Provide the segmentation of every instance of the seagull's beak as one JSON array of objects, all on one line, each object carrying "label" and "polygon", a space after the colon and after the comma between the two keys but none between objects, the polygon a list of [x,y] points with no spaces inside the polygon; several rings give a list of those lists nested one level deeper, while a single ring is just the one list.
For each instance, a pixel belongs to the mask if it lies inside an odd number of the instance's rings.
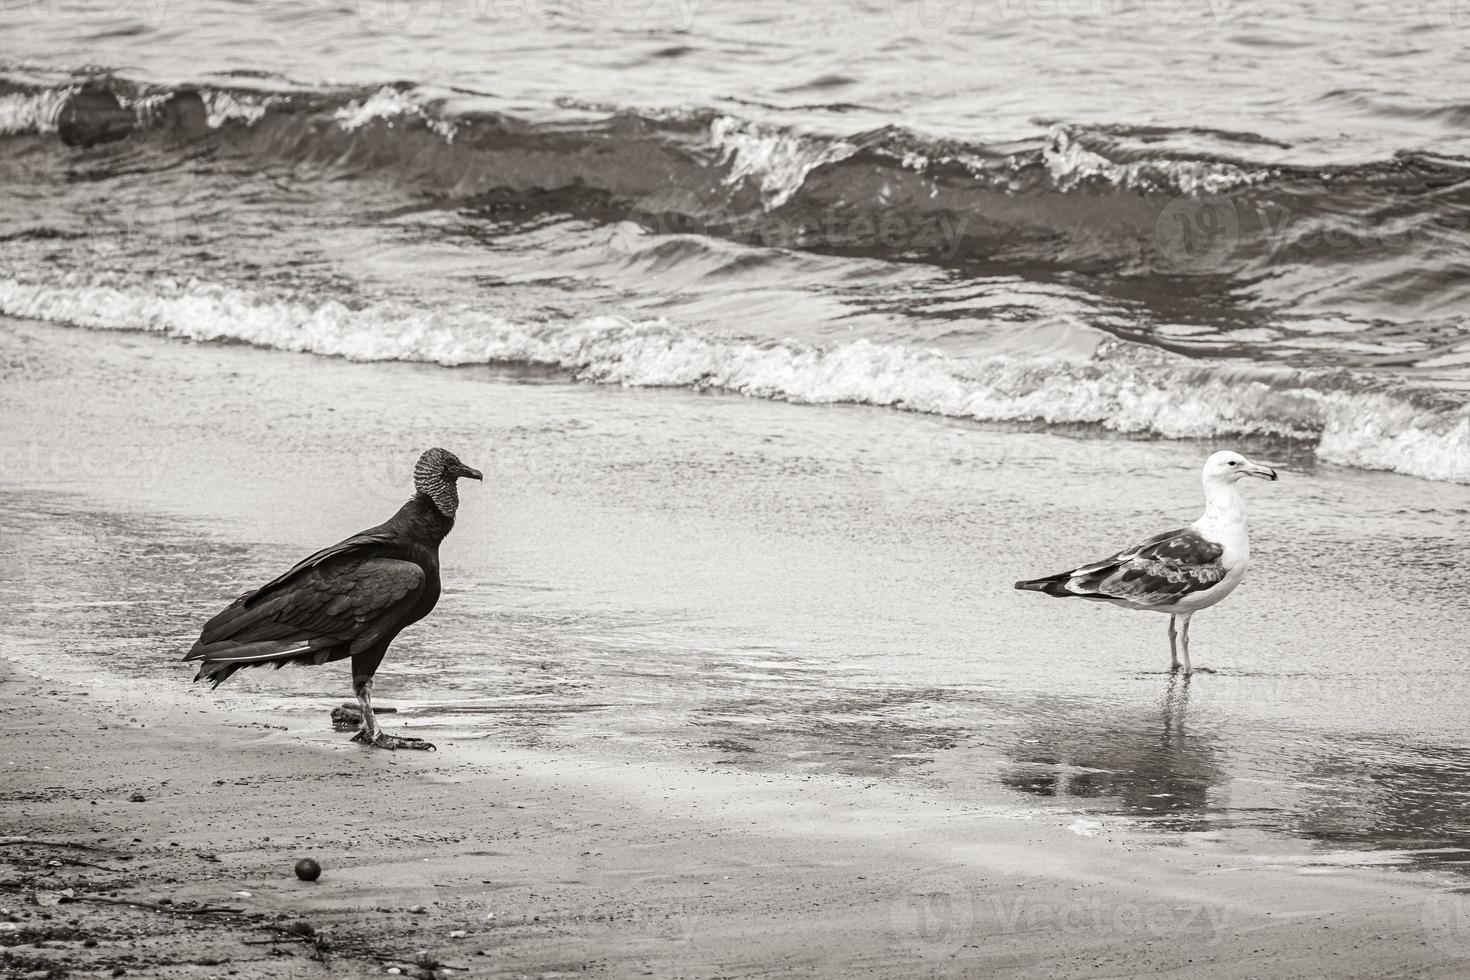
[{"label": "seagull's beak", "polygon": [[1256,463],[1250,461],[1247,465],[1244,471],[1246,475],[1255,477],[1271,481],[1275,481],[1279,478],[1277,472],[1271,467]]},{"label": "seagull's beak", "polygon": [[454,475],[459,478],[467,478],[479,481],[483,481],[483,476],[482,472],[474,468],[460,464]]}]

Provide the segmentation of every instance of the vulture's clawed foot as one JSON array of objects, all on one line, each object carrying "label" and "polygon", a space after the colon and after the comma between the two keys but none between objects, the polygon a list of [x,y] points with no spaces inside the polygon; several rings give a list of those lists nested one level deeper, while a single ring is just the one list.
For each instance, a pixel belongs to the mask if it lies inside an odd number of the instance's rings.
[{"label": "vulture's clawed foot", "polygon": [[406,736],[396,736],[380,731],[370,739],[366,731],[360,730],[353,736],[352,741],[366,744],[378,748],[383,748],[391,750],[406,749],[429,751],[437,751],[437,747],[432,743],[422,739]]}]

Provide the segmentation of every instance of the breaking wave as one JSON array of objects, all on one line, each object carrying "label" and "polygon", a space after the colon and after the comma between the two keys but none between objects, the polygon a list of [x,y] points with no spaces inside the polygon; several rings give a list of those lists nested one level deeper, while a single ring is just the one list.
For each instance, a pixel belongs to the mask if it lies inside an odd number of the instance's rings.
[{"label": "breaking wave", "polygon": [[1470,406],[1440,391],[1392,386],[1343,369],[1299,370],[1236,362],[1201,362],[1109,336],[1085,360],[1006,354],[962,357],[917,347],[862,339],[822,346],[687,331],[662,320],[637,322],[612,315],[565,321],[515,321],[463,307],[429,311],[389,303],[353,308],[341,302],[267,296],[241,289],[193,282],[143,288],[70,282],[41,284],[0,279],[0,313],[97,329],[150,331],[200,341],[226,341],[368,361],[401,360],[447,365],[514,364],[554,366],[584,380],[627,385],[721,389],[750,396],[813,404],[854,403],[985,421],[1094,425],[1121,432],[1183,438],[1243,435],[1311,441],[1324,461],[1470,484]]},{"label": "breaking wave", "polygon": [[[361,179],[373,194],[383,181],[468,223],[485,213],[539,214],[759,245],[765,258],[808,252],[938,266],[935,281],[950,273],[1074,287],[1100,298],[1096,308],[1140,324],[1136,331],[1112,329],[1082,361],[1008,350],[962,356],[889,337],[820,344],[687,329],[676,323],[602,317],[558,321],[512,320],[459,304],[437,309],[270,296],[220,284],[42,279],[48,240],[62,232],[21,215],[7,235],[35,243],[31,272],[15,264],[0,283],[0,312],[97,328],[136,329],[360,359],[555,365],[590,381],[708,387],[802,403],[854,402],[979,420],[1082,424],[1169,437],[1262,436],[1311,441],[1327,461],[1470,483],[1470,420],[1462,390],[1470,285],[1470,160],[1416,152],[1340,166],[1293,166],[1289,147],[1248,133],[1048,122],[1035,138],[999,145],[931,138],[896,127],[842,134],[801,131],[709,108],[656,111],[566,103],[527,119],[504,113],[489,97],[404,83],[356,89],[307,88],[267,76],[172,88],[109,75],[35,76],[0,73],[0,141],[25,146],[29,180],[51,159],[60,184],[117,148],[118,172],[175,172],[276,171],[286,183]],[[1444,390],[1369,373],[1374,366],[1440,370]],[[987,313],[969,314],[983,353]],[[90,234],[81,218],[65,234]],[[680,262],[675,241],[660,256]]]},{"label": "breaking wave", "polygon": [[[549,119],[523,119],[488,108],[489,98],[404,84],[349,90],[226,86],[158,87],[113,76],[81,77],[56,85],[0,74],[0,136],[55,135],[72,146],[124,141],[182,154],[197,150],[388,180],[442,202],[515,194],[541,209],[740,239],[759,239],[779,218],[785,246],[983,267],[1039,267],[1093,275],[1220,280],[1262,305],[1399,320],[1470,301],[1470,268],[1459,245],[1470,224],[1470,160],[1414,152],[1356,165],[1303,167],[1280,162],[1287,149],[1250,134],[1052,123],[1035,139],[997,146],[925,137],[897,127],[844,135],[800,132],[710,109],[656,111],[564,104]],[[913,232],[943,223],[954,233],[936,237]],[[892,235],[848,233],[865,227],[891,229]]]}]

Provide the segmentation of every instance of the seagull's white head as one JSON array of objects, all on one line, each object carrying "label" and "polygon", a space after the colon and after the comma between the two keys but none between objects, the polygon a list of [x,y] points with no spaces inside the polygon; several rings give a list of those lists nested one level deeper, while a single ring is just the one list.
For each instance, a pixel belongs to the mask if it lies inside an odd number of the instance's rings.
[{"label": "seagull's white head", "polygon": [[1254,477],[1274,481],[1278,479],[1276,471],[1271,467],[1253,462],[1237,452],[1231,451],[1219,451],[1212,454],[1205,462],[1202,475],[1204,484],[1208,487],[1213,484],[1230,485],[1245,477]]}]

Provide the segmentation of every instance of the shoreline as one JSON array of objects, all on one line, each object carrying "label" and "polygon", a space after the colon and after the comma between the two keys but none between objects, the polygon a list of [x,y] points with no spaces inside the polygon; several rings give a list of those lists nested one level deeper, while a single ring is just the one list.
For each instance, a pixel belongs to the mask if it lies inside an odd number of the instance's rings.
[{"label": "shoreline", "polygon": [[[18,920],[3,951],[31,970],[63,965],[76,976],[104,975],[115,966],[151,977],[216,977],[224,960],[253,977],[329,975],[308,944],[273,929],[305,920],[326,941],[332,975],[379,975],[394,963],[409,969],[422,950],[453,969],[438,976],[554,976],[566,972],[616,976],[1119,976],[1304,977],[1331,976],[1461,976],[1470,943],[1448,914],[1457,900],[1425,876],[1399,871],[1326,876],[1266,865],[1234,867],[1195,849],[1146,847],[1104,833],[1088,837],[1049,823],[937,810],[913,792],[842,780],[621,763],[459,743],[434,754],[377,752],[275,725],[269,716],[62,686],[9,667],[0,682],[11,709],[0,714],[0,736],[30,748],[6,767],[3,835],[73,841],[102,851],[7,846],[0,899]],[[127,900],[236,907],[240,915],[187,917],[120,905],[42,904],[65,888]],[[302,855],[319,859],[325,872],[315,884],[297,882],[290,869]],[[77,855],[125,874],[45,864]]]}]

